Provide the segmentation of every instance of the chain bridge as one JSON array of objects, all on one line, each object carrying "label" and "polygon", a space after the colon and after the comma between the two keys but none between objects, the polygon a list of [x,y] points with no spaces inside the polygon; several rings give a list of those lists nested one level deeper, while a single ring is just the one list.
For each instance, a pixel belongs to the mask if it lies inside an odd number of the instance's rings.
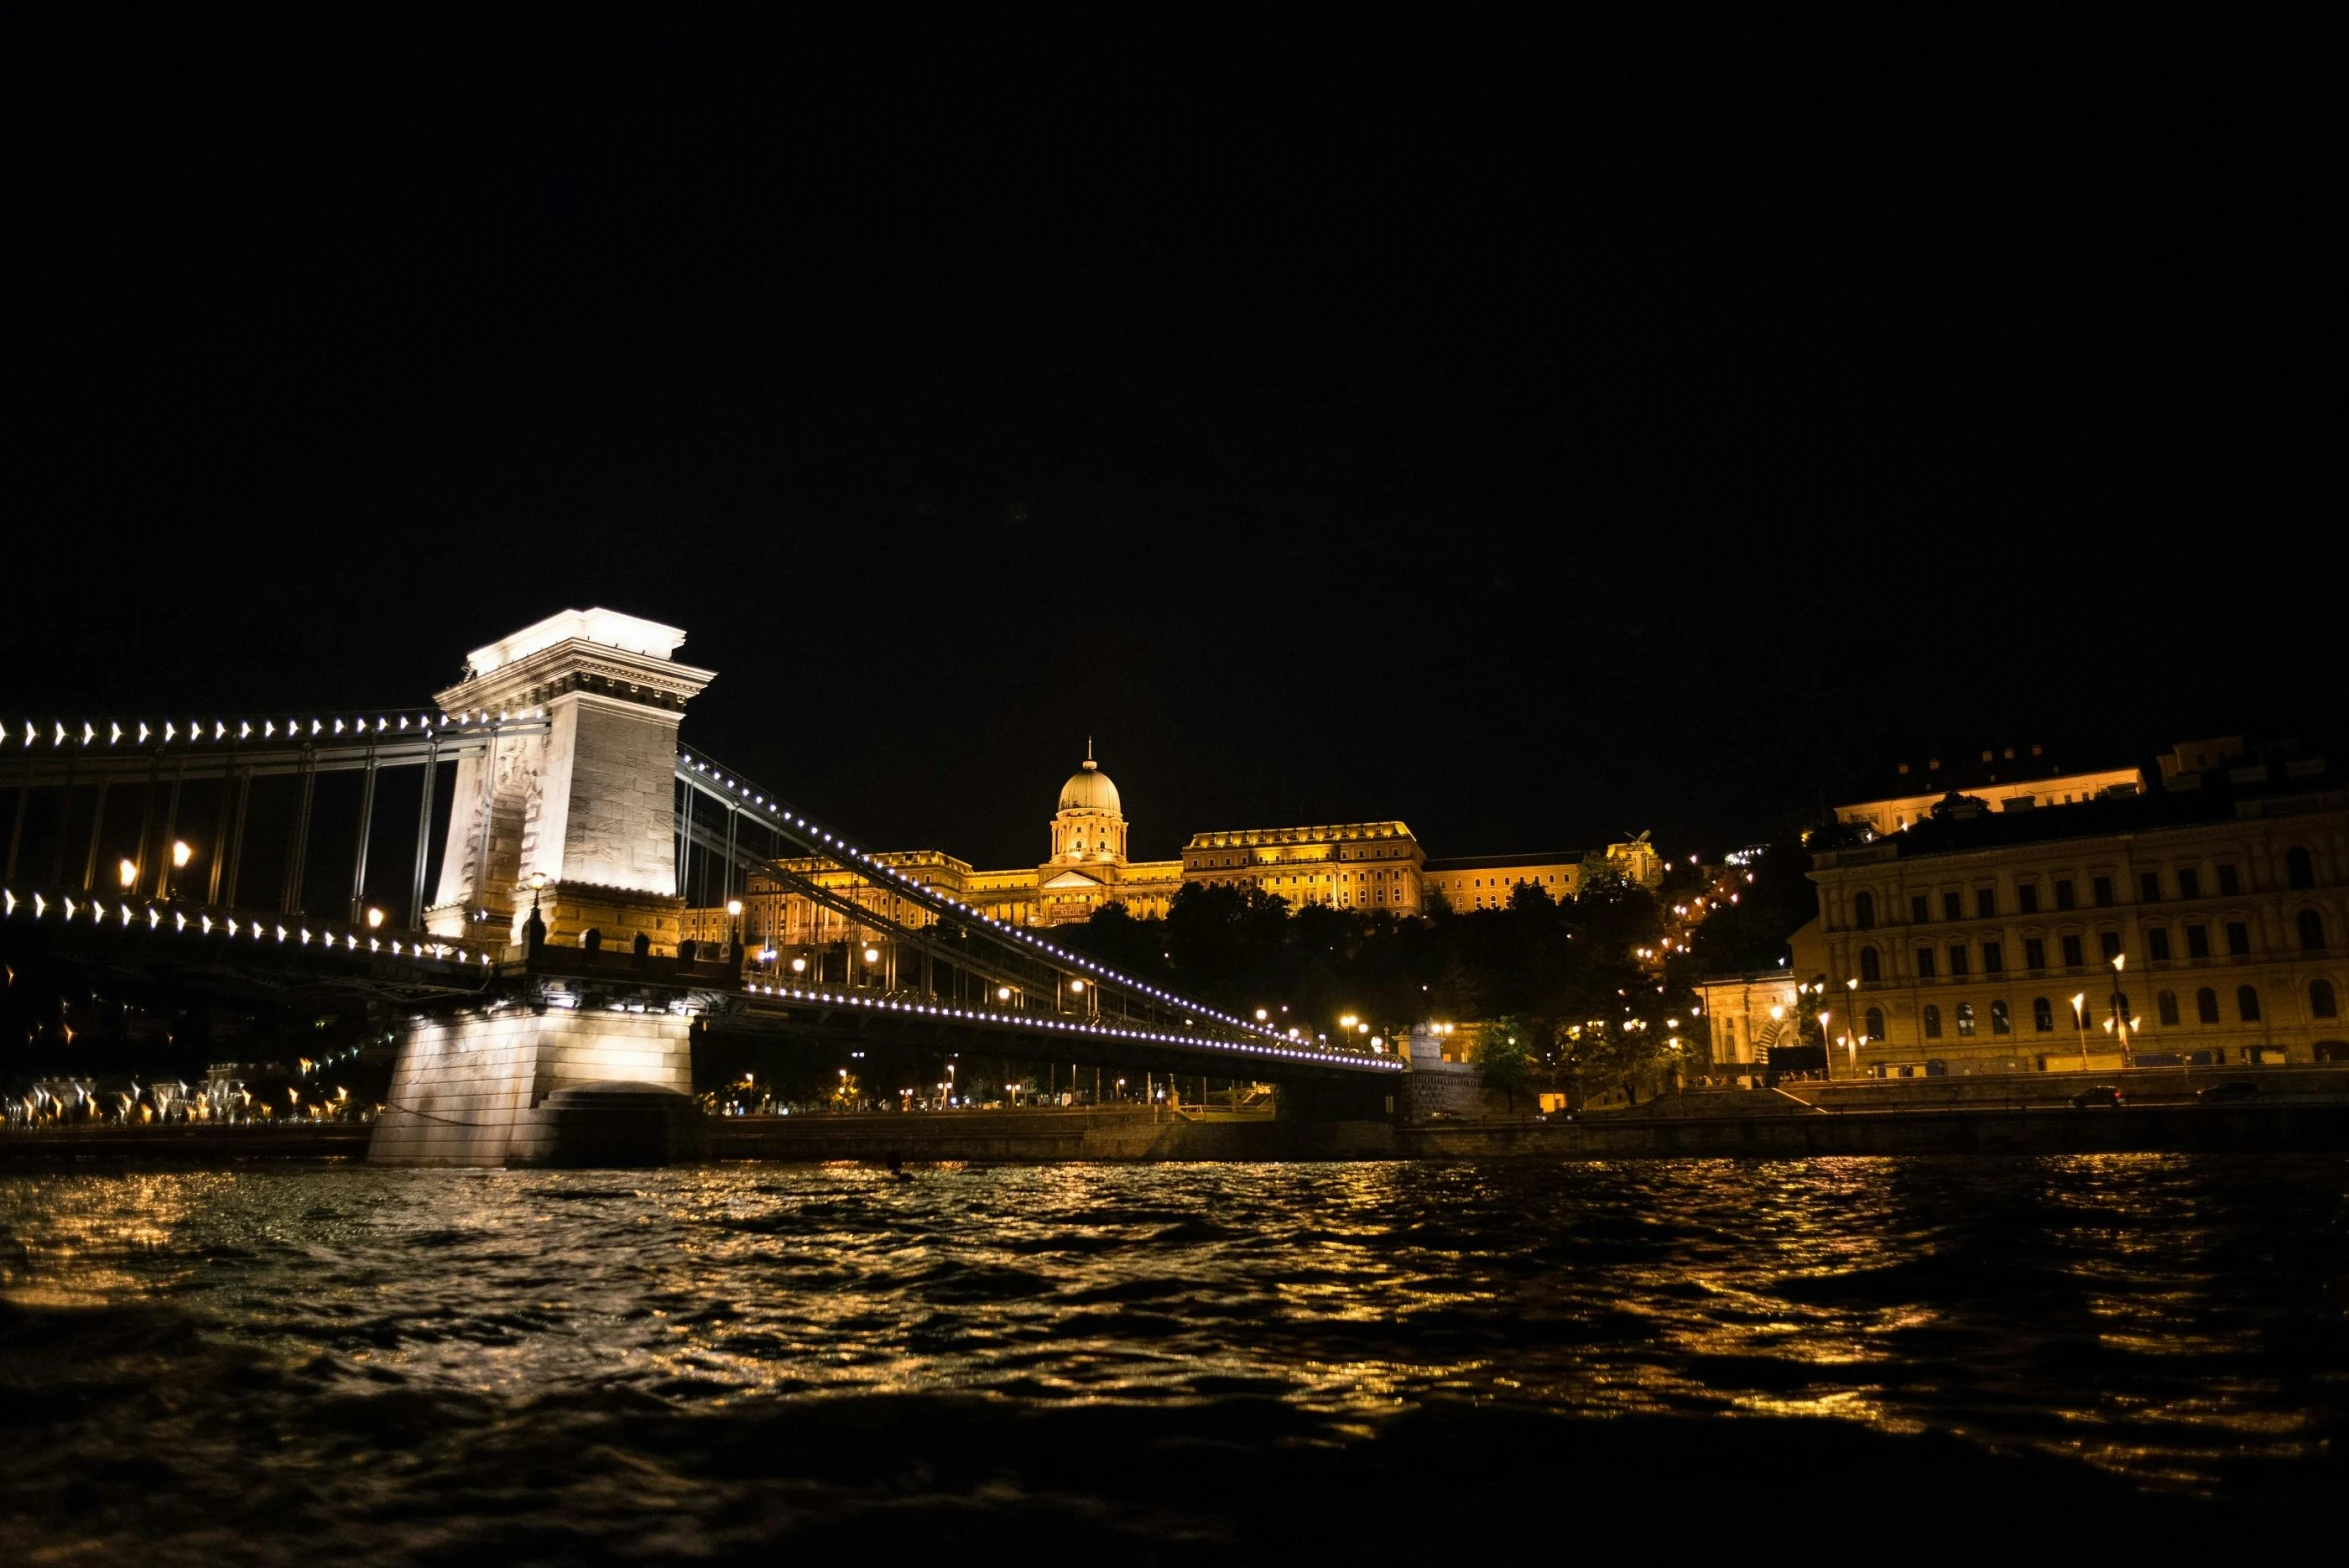
[{"label": "chain bridge", "polygon": [[[1395,1055],[1298,1040],[1128,976],[946,896],[764,787],[678,741],[685,708],[716,676],[677,660],[683,631],[609,610],[566,611],[471,653],[462,679],[425,708],[14,720],[0,743],[0,787],[13,793],[0,895],[0,943],[197,994],[375,1001],[402,1018],[391,1092],[370,1146],[374,1161],[417,1164],[528,1163],[556,1156],[564,1119],[674,1111],[689,1102],[692,1040],[708,1028],[920,1051],[961,1051],[1264,1083],[1376,1114],[1407,1064]],[[793,972],[742,939],[734,895],[755,875],[837,915],[878,963]],[[707,904],[689,908],[685,873],[698,860]]]}]

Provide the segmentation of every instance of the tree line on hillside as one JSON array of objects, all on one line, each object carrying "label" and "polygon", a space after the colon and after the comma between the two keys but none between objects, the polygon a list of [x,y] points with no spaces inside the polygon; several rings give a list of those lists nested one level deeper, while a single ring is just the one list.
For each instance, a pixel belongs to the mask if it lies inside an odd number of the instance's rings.
[{"label": "tree line on hillside", "polygon": [[1699,975],[1776,968],[1788,937],[1817,907],[1799,837],[1791,835],[1758,858],[1737,886],[1738,897],[1690,923],[1672,913],[1714,886],[1695,866],[1672,867],[1655,890],[1630,883],[1599,856],[1585,864],[1579,896],[1560,901],[1530,882],[1515,888],[1506,907],[1462,911],[1435,897],[1421,916],[1290,903],[1254,887],[1189,883],[1162,917],[1138,917],[1114,902],[1054,939],[1113,968],[1246,1018],[1262,1007],[1276,1025],[1334,1036],[1339,1018],[1352,1014],[1389,1038],[1429,1021],[1478,1023],[1480,1065],[1490,1086],[1514,1097],[1553,1085],[1620,1085],[1636,1097],[1669,1074],[1698,1072],[1708,1060],[1706,1022],[1694,1006]]}]

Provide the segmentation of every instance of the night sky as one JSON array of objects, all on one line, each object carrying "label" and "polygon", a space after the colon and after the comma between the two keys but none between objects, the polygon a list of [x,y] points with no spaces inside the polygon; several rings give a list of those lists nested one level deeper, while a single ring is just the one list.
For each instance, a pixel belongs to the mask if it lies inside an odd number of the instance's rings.
[{"label": "night sky", "polygon": [[646,34],[647,13],[552,13],[529,31],[322,31],[314,20],[94,18],[18,44],[10,142],[11,364],[5,715],[203,713],[422,703],[471,648],[563,607],[604,604],[687,627],[685,658],[721,671],[684,733],[786,797],[882,844],[1033,864],[1058,783],[1093,735],[1147,856],[1211,827],[1402,816],[1434,854],[1583,847],[1647,827],[1667,851],[1722,852],[1895,759],[2037,740],[2096,762],[2205,732],[2291,732],[2341,717],[2339,131],[2317,44],[2215,9],[2007,17],[1903,8],[1898,21],[1679,20],[1647,36],[1511,26],[1430,34],[1345,17],[1288,36],[1190,17],[1160,33],[914,27],[848,40],[798,30]]}]

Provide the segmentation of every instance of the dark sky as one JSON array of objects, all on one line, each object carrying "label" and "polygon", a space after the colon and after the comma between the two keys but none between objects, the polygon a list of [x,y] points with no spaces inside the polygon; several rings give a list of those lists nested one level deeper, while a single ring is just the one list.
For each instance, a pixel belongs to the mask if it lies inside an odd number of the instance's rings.
[{"label": "dark sky", "polygon": [[1281,37],[1246,21],[1123,34],[1049,27],[653,33],[645,11],[552,13],[533,31],[324,31],[310,20],[99,15],[19,46],[9,158],[12,354],[20,389],[7,477],[9,713],[125,713],[422,701],[470,648],[560,608],[602,603],[687,627],[686,657],[721,671],[686,736],[793,799],[882,842],[1032,863],[1058,781],[1094,735],[1149,855],[1205,827],[1401,815],[1436,854],[1588,845],[1645,826],[1667,850],[1732,848],[1856,769],[1981,738],[2134,755],[2191,732],[2292,729],[2341,715],[2339,126],[2318,40],[2216,9],[1673,22],[1647,34],[1342,23]]}]

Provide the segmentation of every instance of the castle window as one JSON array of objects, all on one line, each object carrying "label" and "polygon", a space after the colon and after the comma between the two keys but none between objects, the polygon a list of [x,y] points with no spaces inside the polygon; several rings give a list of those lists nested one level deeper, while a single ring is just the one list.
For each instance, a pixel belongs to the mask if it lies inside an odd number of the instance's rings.
[{"label": "castle window", "polygon": [[2189,867],[2178,870],[2177,877],[2179,896],[2183,899],[2192,899],[2200,897],[2199,874],[2198,869]]},{"label": "castle window", "polygon": [[2237,896],[2240,892],[2240,877],[2238,867],[2232,864],[2222,864],[2217,869],[2220,896]]},{"label": "castle window", "polygon": [[2036,881],[2018,884],[2018,901],[2020,912],[2027,914],[2036,914],[2039,909],[2039,890]]},{"label": "castle window", "polygon": [[2229,921],[2225,927],[2229,955],[2237,957],[2248,956],[2251,950],[2248,923],[2240,921]]},{"label": "castle window", "polygon": [[1866,1038],[1881,1042],[1885,1035],[1885,1016],[1881,1007],[1871,1007],[1866,1010],[1863,1027],[1863,1032]]},{"label": "castle window", "polygon": [[2044,938],[2031,937],[2023,939],[2025,965],[2029,970],[2037,971],[2046,968]]},{"label": "castle window", "polygon": [[2338,1005],[2335,989],[2330,980],[2318,978],[2311,981],[2309,988],[2310,1011],[2313,1018],[2330,1019],[2338,1017]]},{"label": "castle window", "polygon": [[2068,968],[2081,968],[2084,964],[2083,942],[2080,935],[2075,933],[2060,936],[2063,963]]},{"label": "castle window", "polygon": [[2314,908],[2298,912],[2296,920],[2299,943],[2303,952],[2321,952],[2326,946],[2322,915]]},{"label": "castle window", "polygon": [[2215,990],[2209,987],[2201,987],[2196,991],[2196,1002],[2198,1021],[2204,1024],[2217,1024],[2220,1020],[2219,1006]]},{"label": "castle window", "polygon": [[1959,1003],[1956,1010],[1957,1033],[1962,1038],[1970,1038],[1976,1034],[1976,1022],[1974,1005],[1970,1003]]},{"label": "castle window", "polygon": [[1936,971],[1936,957],[1934,949],[1927,947],[1921,947],[1916,950],[1916,966],[1918,977],[1926,979],[1934,978]]},{"label": "castle window", "polygon": [[1983,969],[1986,974],[1997,974],[2003,972],[2003,944],[1997,940],[1985,940],[1982,945],[1983,961]]},{"label": "castle window", "polygon": [[1951,921],[1963,919],[1963,910],[1962,893],[1955,891],[1945,891],[1943,895],[1943,919]]},{"label": "castle window", "polygon": [[2180,1014],[2176,994],[2165,989],[2157,994],[2157,1020],[2164,1025],[2177,1025],[2180,1021]]},{"label": "castle window", "polygon": [[2310,851],[2304,847],[2293,847],[2286,852],[2287,887],[2295,890],[2312,889],[2315,885],[2313,859]]},{"label": "castle window", "polygon": [[2238,987],[2237,998],[2239,1018],[2244,1022],[2258,1022],[2261,1017],[2260,1006],[2256,989],[2252,985],[2246,984]]},{"label": "castle window", "polygon": [[2148,903],[2160,902],[2161,896],[2160,877],[2158,871],[2147,871],[2140,874],[2141,901]]},{"label": "castle window", "polygon": [[1976,890],[1976,909],[1978,918],[1993,918],[1997,913],[1997,897],[1995,888],[1984,887]]},{"label": "castle window", "polygon": [[2076,908],[2074,884],[2070,879],[2061,879],[2054,882],[2055,908],[2060,911]]},{"label": "castle window", "polygon": [[2122,949],[2122,937],[2120,932],[2109,930],[2099,932],[2100,953],[2105,962],[2109,962],[2120,954]]},{"label": "castle window", "polygon": [[2208,959],[2211,955],[2211,951],[2208,925],[2194,924],[2185,927],[2188,957],[2192,959]]},{"label": "castle window", "polygon": [[1853,903],[1855,927],[1862,930],[1873,929],[1876,921],[1875,902],[1872,892],[1863,890],[1855,894]]},{"label": "castle window", "polygon": [[1927,1004],[1923,1010],[1923,1025],[1925,1038],[1938,1039],[1942,1034],[1942,1023],[1940,1010],[1937,1005]]},{"label": "castle window", "polygon": [[1879,951],[1871,945],[1859,950],[1859,960],[1860,978],[1866,982],[1875,982],[1881,980]]},{"label": "castle window", "polygon": [[2092,879],[2092,898],[2096,907],[2110,907],[2115,900],[2113,879],[2109,876],[2097,876]]},{"label": "castle window", "polygon": [[2034,999],[2032,1006],[2034,1027],[2037,1032],[2052,1032],[2054,1025],[2052,1004],[2047,997],[2039,997]]}]

